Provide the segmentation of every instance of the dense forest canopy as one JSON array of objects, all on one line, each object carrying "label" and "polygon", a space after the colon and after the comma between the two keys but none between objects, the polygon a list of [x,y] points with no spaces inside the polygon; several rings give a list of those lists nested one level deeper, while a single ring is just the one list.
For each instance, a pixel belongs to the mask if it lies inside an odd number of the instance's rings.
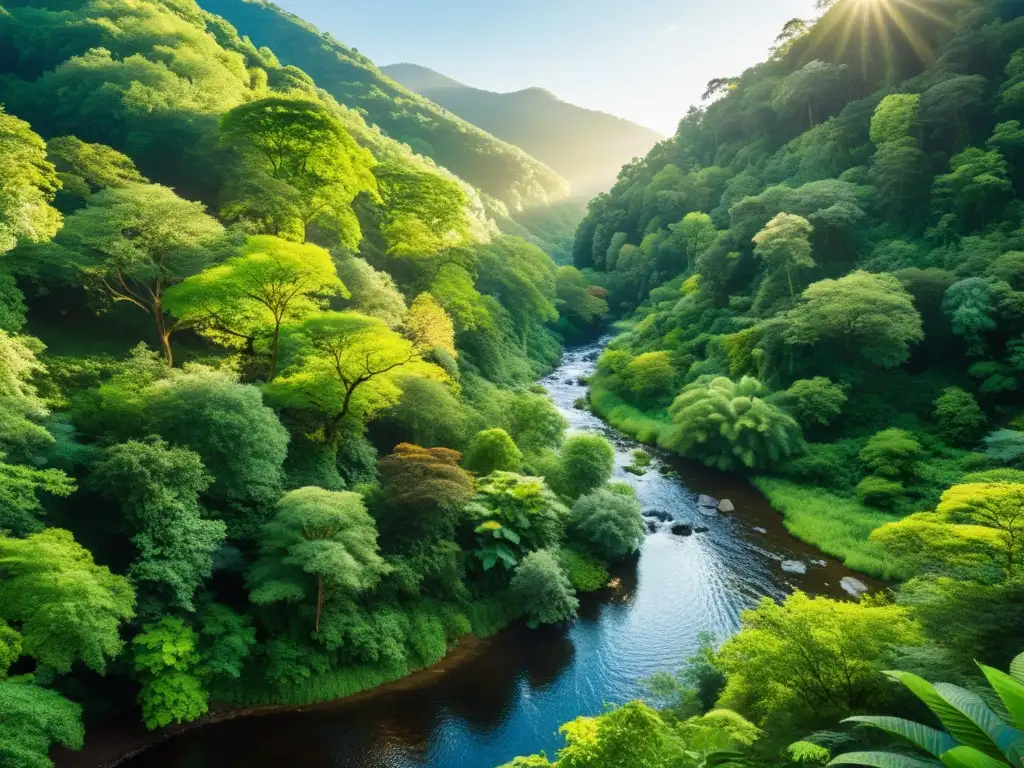
[{"label": "dense forest canopy", "polygon": [[713,637],[678,675],[659,675],[649,681],[649,698],[564,725],[565,746],[554,755],[517,758],[505,768],[752,765],[1017,766],[1024,743],[1024,609],[1024,413],[1020,393],[1024,378],[1024,154],[1024,6],[1013,0],[823,0],[819,19],[787,22],[769,59],[737,76],[716,78],[670,139],[623,169],[613,190],[593,200],[573,242],[574,264],[608,291],[609,304],[625,319],[590,383],[592,407],[619,428],[684,457],[750,477],[780,512],[791,532],[861,571],[892,580],[889,590],[854,602],[794,594],[744,612],[739,632],[717,646]]},{"label": "dense forest canopy", "polygon": [[[491,213],[508,214],[464,180],[385,133],[356,99],[341,103],[311,77],[189,0],[58,0],[0,5],[0,763],[46,767],[51,744],[81,748],[84,723],[133,709],[150,729],[194,720],[214,707],[318,701],[372,687],[440,659],[459,635],[492,633],[519,617],[545,624],[575,613],[579,563],[593,572],[639,547],[639,508],[622,507],[624,531],[614,550],[600,553],[587,517],[570,522],[569,506],[603,486],[611,473],[603,454],[560,452],[566,422],[531,385],[559,356],[563,339],[591,333],[607,313],[604,292],[524,239],[501,234]],[[447,117],[423,100],[405,93],[404,100],[508,169],[488,181],[516,205],[562,194],[562,180],[522,153]],[[576,219],[569,213],[530,221],[533,241],[563,242]],[[593,465],[586,483],[567,485],[561,479]],[[371,79],[381,77],[368,61],[352,58]],[[551,582],[542,599],[527,585]]]}]

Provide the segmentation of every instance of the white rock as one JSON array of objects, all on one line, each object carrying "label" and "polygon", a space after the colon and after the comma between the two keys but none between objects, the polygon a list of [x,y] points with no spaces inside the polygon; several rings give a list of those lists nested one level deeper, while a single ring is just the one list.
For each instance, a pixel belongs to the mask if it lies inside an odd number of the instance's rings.
[{"label": "white rock", "polygon": [[840,584],[841,588],[850,595],[859,599],[869,591],[869,587],[859,580],[853,577],[846,576],[841,579]]},{"label": "white rock", "polygon": [[781,567],[784,572],[798,574],[807,574],[807,565],[801,561],[793,560],[785,560],[781,562]]},{"label": "white rock", "polygon": [[712,497],[702,494],[698,496],[697,505],[703,507],[718,507],[718,501]]},{"label": "white rock", "polygon": [[767,530],[765,528],[759,527],[753,527],[753,530],[758,533],[763,534],[767,534]]},{"label": "white rock", "polygon": [[732,502],[728,499],[722,499],[717,505],[720,512],[726,513],[730,513],[735,511],[735,507]]}]

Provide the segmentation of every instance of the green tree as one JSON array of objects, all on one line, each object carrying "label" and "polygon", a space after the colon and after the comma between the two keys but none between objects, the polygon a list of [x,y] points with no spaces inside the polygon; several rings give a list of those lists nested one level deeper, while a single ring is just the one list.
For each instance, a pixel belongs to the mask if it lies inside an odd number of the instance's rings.
[{"label": "green tree", "polygon": [[0,537],[0,618],[11,624],[23,637],[23,653],[35,659],[41,668],[61,673],[69,673],[74,662],[80,660],[91,669],[101,674],[105,672],[108,660],[117,657],[124,646],[119,634],[120,625],[133,617],[134,592],[128,579],[111,573],[107,567],[96,565],[90,553],[77,544],[70,532],[55,527],[22,539]]},{"label": "green tree", "polygon": [[790,345],[805,346],[828,342],[834,343],[846,354],[884,368],[893,368],[908,359],[910,345],[923,339],[921,319],[911,298],[897,278],[886,274],[878,275],[857,271],[837,280],[822,280],[811,285],[802,293],[802,302],[786,314],[784,337]]},{"label": "green tree", "polygon": [[209,695],[194,670],[201,659],[197,649],[198,638],[195,632],[179,618],[165,617],[158,622],[144,625],[143,630],[132,639],[134,672],[142,684],[138,697],[145,725],[151,730],[175,723],[186,723],[197,719],[207,712]]},{"label": "green tree", "polygon": [[34,382],[47,371],[38,357],[43,348],[39,342],[31,337],[10,335],[0,329],[0,457],[6,457],[19,462],[36,463],[41,455],[53,444],[53,437],[40,423],[50,414],[45,402],[40,396]]},{"label": "green tree", "polygon": [[818,376],[810,379],[801,379],[793,383],[785,392],[782,399],[786,407],[803,427],[827,426],[841,413],[847,397],[843,389],[827,378]]},{"label": "green tree", "polygon": [[496,471],[517,472],[522,466],[522,454],[510,435],[502,428],[493,428],[479,432],[471,441],[463,458],[463,463],[466,468],[481,476]]},{"label": "green tree", "polygon": [[631,391],[644,401],[655,400],[669,393],[675,378],[675,371],[672,365],[670,353],[664,350],[641,353],[631,360],[624,373],[625,378]]},{"label": "green tree", "polygon": [[909,137],[915,125],[920,107],[920,96],[916,94],[905,94],[901,93],[885,96],[875,109],[870,126],[870,140],[877,146],[892,142],[900,142]]},{"label": "green tree", "polygon": [[325,308],[330,297],[346,294],[346,288],[338,278],[330,254],[325,250],[314,245],[293,243],[273,236],[251,236],[240,249],[238,255],[187,279],[167,291],[163,305],[186,327],[196,327],[218,342],[252,351],[257,336],[269,335],[270,379],[276,371],[281,324],[296,321]]},{"label": "green tree", "polygon": [[245,162],[237,168],[226,186],[224,212],[229,218],[253,221],[267,233],[303,243],[312,224],[332,234],[335,243],[354,249],[362,236],[351,203],[360,191],[377,191],[372,169],[374,162],[369,152],[360,147],[331,111],[321,102],[299,97],[272,96],[235,107],[221,119],[220,133],[222,142],[239,153]]},{"label": "green tree", "polygon": [[990,459],[1000,464],[1012,466],[1024,466],[1024,431],[1008,429],[1002,429],[994,431],[985,437],[985,455]]},{"label": "green tree", "polygon": [[457,182],[434,173],[419,171],[398,163],[386,162],[377,166],[374,171],[382,202],[381,211],[383,217],[382,230],[388,246],[388,253],[395,257],[417,259],[434,256],[446,248],[464,246],[469,239],[470,223],[466,213],[467,195]]},{"label": "green tree", "polygon": [[580,497],[572,507],[569,523],[570,536],[583,542],[587,548],[603,559],[616,560],[636,552],[643,540],[645,530],[640,503],[633,494],[624,494],[605,489],[600,489]]},{"label": "green tree", "polygon": [[[1024,727],[1024,654],[1020,654],[1010,663],[1009,674],[982,664],[977,664],[992,689],[985,698],[973,691],[946,683],[933,684],[912,673],[900,671],[886,672],[888,676],[901,683],[929,709],[945,730],[939,730],[898,717],[860,715],[848,718],[843,722],[868,725],[901,738],[920,751],[941,762],[935,764],[995,768],[1012,766],[1020,762],[1020,739],[1016,736]],[[931,763],[901,753],[860,751],[841,754],[828,765],[860,765],[875,768],[894,768],[907,765],[908,759],[923,764]],[[1007,714],[1000,714],[991,703],[1000,700]]]},{"label": "green tree", "polygon": [[959,281],[950,286],[942,300],[942,310],[950,319],[954,333],[964,338],[971,354],[981,354],[984,350],[985,342],[982,334],[995,330],[997,326],[994,316],[996,312],[994,291],[989,282],[982,277],[970,277]]},{"label": "green tree", "polygon": [[725,470],[765,468],[801,451],[803,445],[800,427],[791,416],[762,399],[765,390],[762,384],[752,377],[744,377],[737,383],[723,376],[709,380],[699,380],[686,387],[668,409],[674,425],[662,433],[658,444],[689,458],[702,459],[706,464]]},{"label": "green tree", "polygon": [[874,474],[893,479],[907,478],[915,474],[917,463],[922,454],[922,447],[912,435],[903,429],[890,428],[874,434],[864,446],[859,455],[860,461],[868,471]]},{"label": "green tree", "polygon": [[49,756],[50,746],[56,743],[70,749],[82,749],[84,737],[80,705],[68,700],[55,691],[35,685],[27,677],[8,680],[0,679],[0,764],[21,768],[50,768],[54,765]]},{"label": "green tree", "polygon": [[61,215],[50,204],[61,185],[53,166],[47,159],[45,144],[26,122],[8,114],[0,106],[0,256],[11,250],[20,242],[46,242],[56,234],[61,225]]},{"label": "green tree", "polygon": [[[283,464],[290,438],[274,411],[264,404],[260,390],[253,385],[241,384],[232,375],[198,367],[187,373],[175,373],[168,379],[158,382],[145,392],[143,414],[147,429],[160,435],[172,444],[188,447],[199,455],[206,470],[214,479],[208,494],[226,504],[261,505],[272,503],[280,493],[283,479]],[[232,535],[245,534],[244,530],[232,530]]]},{"label": "green tree", "polygon": [[174,328],[165,315],[164,295],[167,288],[207,266],[216,253],[211,248],[222,235],[222,226],[206,214],[202,204],[183,200],[170,189],[159,185],[129,184],[122,187],[105,189],[90,197],[88,205],[68,218],[56,242],[74,256],[92,289],[112,302],[127,302],[152,316],[168,366],[174,363],[170,340]]},{"label": "green tree", "polygon": [[378,552],[376,528],[359,495],[351,492],[331,492],[317,487],[307,487],[288,492],[279,500],[274,518],[264,526],[260,539],[260,558],[250,571],[247,579],[251,600],[257,604],[314,602],[314,632],[319,633],[322,615],[329,601],[354,597],[373,587],[388,568]]},{"label": "green tree", "polygon": [[388,328],[385,321],[351,312],[339,313],[332,312],[312,316],[286,330],[282,339],[287,348],[283,373],[267,387],[268,396],[281,406],[314,413],[321,422],[327,444],[335,446],[345,420],[350,414],[366,421],[376,412],[397,402],[401,393],[397,381],[403,376],[417,375],[443,380],[448,378],[441,369],[420,359],[413,344]]},{"label": "green tree", "polygon": [[955,444],[969,444],[978,440],[984,431],[986,423],[986,417],[973,395],[958,387],[951,387],[944,390],[934,404],[934,416],[939,426],[940,433],[947,440]]},{"label": "green tree", "polygon": [[972,229],[985,226],[1012,195],[1013,190],[1007,174],[1006,161],[998,151],[986,151],[972,147],[950,158],[950,173],[936,177],[932,189],[933,203],[937,212],[954,212],[963,224]]},{"label": "green tree", "polygon": [[1024,483],[978,482],[955,485],[944,492],[935,512],[916,513],[896,522],[885,524],[872,534],[872,540],[882,544],[896,556],[920,564],[984,578],[995,568],[1000,579],[1012,579],[1020,570],[1024,547]]},{"label": "green tree", "polygon": [[198,500],[212,480],[206,473],[199,455],[188,449],[170,447],[159,438],[145,442],[131,441],[108,447],[90,473],[89,484],[108,498],[118,502],[138,556],[128,571],[139,592],[139,614],[152,617],[174,608],[195,611],[194,593],[212,572],[214,554],[224,540],[227,528],[222,521],[206,519]]},{"label": "green tree", "polygon": [[922,633],[905,608],[868,599],[857,603],[810,597],[797,590],[780,604],[766,597],[756,609],[743,612],[740,632],[725,642],[718,655],[718,663],[728,680],[718,705],[729,707],[742,702],[762,725],[781,717],[800,729],[877,705],[890,694],[882,672],[900,647],[921,644]]},{"label": "green tree", "polygon": [[687,271],[693,272],[696,266],[698,257],[715,243],[718,233],[709,215],[701,212],[691,212],[686,214],[680,222],[669,226],[669,230],[683,240],[683,248],[686,258]]},{"label": "green tree", "polygon": [[462,456],[457,452],[446,448],[428,448],[402,443],[377,463],[383,497],[380,509],[373,509],[380,523],[382,537],[386,540],[397,540],[410,543],[453,538],[460,510],[473,498],[475,488],[472,476],[458,465]]},{"label": "green tree", "polygon": [[481,563],[484,570],[489,570],[500,561],[506,570],[515,567],[524,553],[556,546],[561,536],[568,512],[542,478],[524,476],[508,472],[496,471],[478,480],[474,500],[464,508],[465,517],[474,527],[477,543],[474,554]]},{"label": "green tree", "polygon": [[405,334],[413,343],[416,349],[428,352],[436,348],[443,350],[454,358],[457,354],[455,343],[455,331],[453,321],[444,309],[428,291],[418,295],[410,305],[403,325]]},{"label": "green tree", "polygon": [[614,448],[604,437],[596,434],[579,433],[570,436],[564,443],[560,452],[558,465],[551,483],[559,493],[573,500],[602,486],[611,478],[614,468]]},{"label": "green tree", "polygon": [[74,136],[62,136],[50,140],[47,144],[47,157],[53,163],[62,186],[56,197],[56,205],[65,213],[70,213],[82,207],[93,193],[108,187],[120,187],[133,183],[143,183],[147,181],[139,172],[129,157],[105,145],[85,142]]},{"label": "green tree", "polygon": [[813,228],[806,218],[781,212],[765,225],[765,227],[752,239],[755,244],[754,252],[768,264],[771,269],[785,273],[791,297],[795,296],[794,277],[799,270],[812,268],[817,265],[811,255],[812,250],[810,240]]},{"label": "green tree", "polygon": [[336,257],[336,272],[351,294],[346,304],[346,308],[352,311],[382,320],[392,329],[399,328],[407,313],[406,302],[390,274],[375,269],[363,259],[353,256]]},{"label": "green tree", "polygon": [[529,626],[535,627],[541,624],[559,623],[574,616],[579,604],[572,586],[556,555],[548,550],[538,550],[529,553],[517,566],[510,585],[511,594],[520,612],[526,616]]},{"label": "green tree", "polygon": [[552,402],[547,396],[531,392],[514,392],[502,404],[506,430],[524,454],[534,454],[545,449],[554,449],[561,445],[567,425],[566,421]]}]

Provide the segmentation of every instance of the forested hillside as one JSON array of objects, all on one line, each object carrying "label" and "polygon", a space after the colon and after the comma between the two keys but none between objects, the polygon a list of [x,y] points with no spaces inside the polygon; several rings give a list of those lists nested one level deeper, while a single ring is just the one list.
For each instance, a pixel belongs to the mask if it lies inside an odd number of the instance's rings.
[{"label": "forested hillside", "polygon": [[797,535],[859,570],[892,580],[891,591],[852,603],[795,594],[745,612],[739,633],[716,646],[713,637],[682,673],[652,679],[649,701],[565,724],[565,745],[553,762],[542,755],[516,760],[509,767],[714,765],[1017,766],[1024,743],[1024,570],[1024,227],[1024,7],[1015,0],[911,2],[907,0],[825,0],[817,22],[786,23],[772,58],[738,75],[709,82],[705,106],[688,113],[675,136],[623,170],[613,190],[593,200],[574,242],[574,262],[604,285],[624,331],[601,357],[591,388],[592,406],[617,426],[679,455],[752,478]]},{"label": "forested hillside", "polygon": [[308,23],[264,0],[203,0],[203,8],[223,17],[257,45],[270,47],[283,63],[301,68],[338,101],[362,113],[370,124],[377,126],[389,136],[412,147],[415,152],[430,158],[506,206],[513,212],[555,201],[568,195],[568,185],[558,174],[520,149],[497,139],[385,76],[368,58],[321,32]]},{"label": "forested hillside", "polygon": [[564,102],[544,89],[534,88],[508,93],[498,93],[467,86],[427,68],[413,64],[395,64],[381,68],[386,75],[471,123],[506,141],[523,149],[555,170],[570,182],[573,195],[590,197],[610,188],[623,165],[645,154],[663,137],[654,131],[617,117]]},{"label": "forested hillside", "polygon": [[371,687],[438,660],[460,634],[487,634],[520,617],[539,623],[561,620],[576,611],[575,589],[602,585],[602,563],[634,550],[639,542],[639,506],[619,488],[616,538],[603,515],[598,535],[578,498],[607,493],[612,449],[601,439],[581,435],[562,443],[565,424],[550,402],[527,387],[559,357],[562,335],[586,334],[608,309],[602,292],[525,240],[500,235],[473,187],[376,129],[293,65],[287,65],[190,0],[90,0],[5,3],[0,16],[0,765],[46,767],[51,743],[81,748],[84,723],[132,711],[151,728],[195,720],[211,708],[323,700]]}]

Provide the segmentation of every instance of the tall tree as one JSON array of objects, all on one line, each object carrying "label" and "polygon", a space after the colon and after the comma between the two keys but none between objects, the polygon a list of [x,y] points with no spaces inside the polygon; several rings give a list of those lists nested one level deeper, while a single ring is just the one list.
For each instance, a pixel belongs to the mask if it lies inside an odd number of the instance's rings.
[{"label": "tall tree", "polygon": [[752,239],[755,244],[755,253],[774,269],[785,273],[791,297],[795,295],[794,276],[799,270],[813,268],[816,264],[811,255],[811,247],[810,238],[814,227],[803,217],[780,212]]},{"label": "tall tree", "polygon": [[80,661],[100,674],[105,673],[108,661],[119,655],[124,645],[119,632],[120,624],[132,618],[135,594],[128,579],[111,573],[107,567],[96,565],[91,554],[80,546],[68,530],[50,528],[24,539],[0,537],[0,617],[19,631],[23,639],[23,653],[35,659],[42,669],[60,673],[68,673],[76,661]]},{"label": "tall tree", "polygon": [[318,632],[326,603],[336,597],[353,597],[374,586],[388,568],[378,553],[376,528],[359,495],[348,492],[332,492],[314,487],[306,487],[286,493],[279,502],[275,516],[263,529],[260,542],[261,557],[249,574],[250,597],[257,605],[281,602],[302,602],[314,599],[314,632]]},{"label": "tall tree", "polygon": [[443,380],[447,378],[440,368],[421,361],[413,344],[393,331],[381,320],[352,312],[316,314],[285,330],[284,342],[287,347],[286,364],[281,374],[267,389],[269,396],[282,406],[315,413],[320,421],[328,444],[334,444],[346,419],[350,415],[366,420],[379,410],[398,401],[401,391],[397,383],[399,375],[422,375]]},{"label": "tall tree", "polygon": [[227,184],[225,212],[229,217],[253,220],[266,232],[302,242],[307,238],[310,226],[314,224],[331,233],[334,242],[354,249],[362,234],[350,204],[360,191],[376,192],[376,183],[371,169],[374,162],[369,152],[360,147],[331,111],[320,101],[299,97],[273,96],[238,106],[226,114],[221,120],[221,140],[244,158],[247,166],[238,169]]},{"label": "tall tree", "polygon": [[167,291],[164,306],[185,326],[196,326],[215,339],[251,350],[258,335],[269,335],[269,379],[276,373],[281,324],[296,321],[326,307],[329,297],[350,295],[338,277],[329,252],[315,245],[294,243],[269,235],[251,236],[240,249],[238,255],[187,279]]},{"label": "tall tree", "polygon": [[0,256],[9,251],[20,242],[45,242],[53,237],[61,225],[61,215],[50,204],[61,185],[54,168],[47,159],[45,144],[26,122],[8,114],[0,106]]},{"label": "tall tree", "polygon": [[171,341],[173,326],[165,315],[164,295],[167,288],[198,272],[215,258],[213,247],[223,232],[221,225],[205,213],[203,205],[181,199],[171,190],[160,185],[130,184],[121,187],[105,189],[91,196],[87,206],[68,218],[56,242],[73,254],[91,287],[112,302],[127,302],[152,316],[168,366],[173,364]]}]

